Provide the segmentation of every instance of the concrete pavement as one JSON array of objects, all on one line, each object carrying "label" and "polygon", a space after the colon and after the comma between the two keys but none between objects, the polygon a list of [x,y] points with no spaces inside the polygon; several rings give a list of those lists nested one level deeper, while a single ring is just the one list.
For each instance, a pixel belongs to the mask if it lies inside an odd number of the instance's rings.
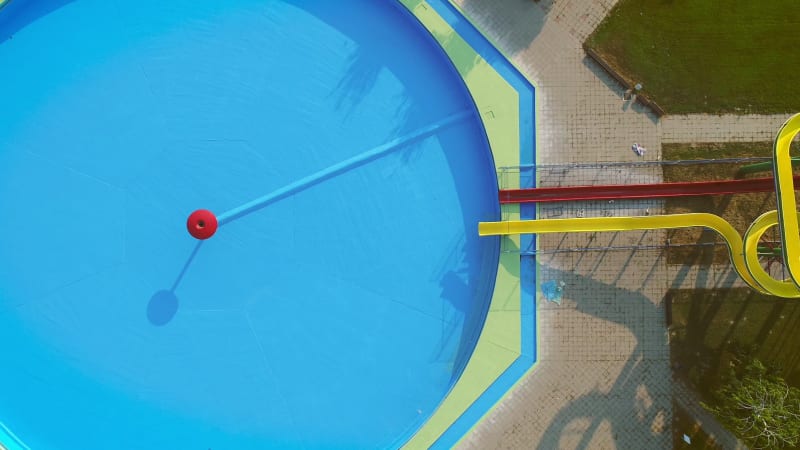
[{"label": "concrete pavement", "polygon": [[[666,240],[662,231],[623,233],[552,235],[541,237],[537,259],[540,283],[553,279],[565,282],[561,306],[538,299],[539,363],[459,445],[469,449],[504,448],[601,448],[672,448],[671,432],[673,385],[669,363],[669,349],[663,298],[669,287],[707,287],[735,281],[725,266],[706,268],[668,267],[660,250],[630,250],[548,253],[552,250],[612,245],[661,246]],[[783,117],[698,115],[657,117],[652,111],[622,98],[624,89],[584,53],[581,44],[617,2],[612,0],[454,0],[467,15],[537,86],[537,164],[659,160],[662,142],[712,142],[772,140]],[[547,183],[569,185],[585,179],[594,182],[661,182],[659,169],[643,167],[617,171],[600,168],[549,174],[541,178]],[[663,212],[663,202],[651,201],[622,201],[602,205],[576,204],[541,207],[540,215],[557,214],[561,216],[622,215],[657,214]],[[634,141],[649,149],[642,159],[629,149]]]}]

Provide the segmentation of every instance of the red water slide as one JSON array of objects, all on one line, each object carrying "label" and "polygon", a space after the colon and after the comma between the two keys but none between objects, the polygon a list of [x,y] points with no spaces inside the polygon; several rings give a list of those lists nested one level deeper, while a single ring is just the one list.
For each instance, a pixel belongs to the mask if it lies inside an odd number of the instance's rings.
[{"label": "red water slide", "polygon": [[[736,180],[662,183],[650,184],[611,185],[548,187],[508,190],[499,190],[499,199],[501,204],[512,203],[561,202],[566,201],[595,200],[638,199],[731,194],[775,191],[774,177]],[[795,186],[800,182],[800,175],[794,177]]]}]

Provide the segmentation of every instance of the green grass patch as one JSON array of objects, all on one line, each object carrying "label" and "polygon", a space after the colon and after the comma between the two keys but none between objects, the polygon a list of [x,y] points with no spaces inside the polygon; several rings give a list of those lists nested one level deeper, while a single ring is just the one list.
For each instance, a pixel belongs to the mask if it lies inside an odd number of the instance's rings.
[{"label": "green grass patch", "polygon": [[797,31],[800,27],[797,0],[771,0],[767,2],[732,0],[620,0],[607,17],[585,43],[600,54],[607,62],[632,83],[642,83],[645,92],[670,114],[691,113],[782,113],[795,111],[800,103],[800,91],[794,88],[800,84],[800,60],[797,56]]},{"label": "green grass patch", "polygon": [[719,386],[720,377],[728,366],[733,356],[745,349],[758,359],[774,367],[780,368],[789,385],[800,387],[800,319],[800,302],[794,299],[785,299],[761,294],[748,288],[724,289],[670,290],[668,295],[671,300],[672,322],[670,329],[671,354],[673,365],[702,395],[704,399],[711,400],[710,393]]},{"label": "green grass patch", "polygon": [[[725,376],[735,359],[757,358],[770,367],[779,369],[790,386],[800,387],[800,323],[800,303],[795,299],[786,299],[760,294],[748,288],[733,288],[729,289],[714,289],[670,290],[667,294],[667,307],[671,310],[672,323],[670,327],[670,354],[674,375],[685,380],[707,405],[718,406],[713,394],[723,384]],[[691,427],[684,417],[682,428]],[[702,446],[690,448],[704,448],[708,442],[702,438]],[[675,448],[687,448],[676,445]]]}]

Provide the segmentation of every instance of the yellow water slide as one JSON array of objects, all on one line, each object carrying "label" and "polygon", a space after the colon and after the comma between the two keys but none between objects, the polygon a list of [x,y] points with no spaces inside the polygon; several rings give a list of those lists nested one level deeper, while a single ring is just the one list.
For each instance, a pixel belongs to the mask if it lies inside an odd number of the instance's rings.
[{"label": "yellow water slide", "polygon": [[[773,160],[778,205],[778,209],[761,215],[750,225],[743,238],[726,220],[714,214],[701,213],[631,217],[553,219],[489,222],[479,222],[479,236],[499,235],[618,231],[704,227],[715,231],[725,240],[735,269],[739,275],[749,286],[761,292],[788,298],[800,298],[800,226],[798,219],[790,152],[790,143],[800,131],[800,114],[795,114],[782,126],[775,141]],[[759,263],[757,249],[759,239],[769,227],[780,225],[784,250],[783,254],[790,276],[788,280],[777,280],[770,276]]]}]

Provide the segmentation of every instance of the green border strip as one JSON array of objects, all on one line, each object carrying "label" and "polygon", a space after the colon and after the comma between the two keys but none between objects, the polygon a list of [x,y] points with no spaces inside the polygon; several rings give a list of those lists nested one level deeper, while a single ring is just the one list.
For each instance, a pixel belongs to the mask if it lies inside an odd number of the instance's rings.
[{"label": "green border strip", "polygon": [[[537,369],[540,362],[539,356],[541,353],[541,345],[539,316],[538,312],[534,311],[534,342],[536,359],[530,367],[507,389],[505,394],[477,421],[470,427],[469,431],[459,438],[455,445],[461,444],[464,440],[502,400],[521,384],[521,382],[529,377],[533,371]],[[499,48],[490,37],[480,31],[481,28],[467,15],[462,7],[453,0],[444,0],[449,2],[461,15],[461,16],[485,37],[506,60],[510,64],[522,75],[524,72],[519,65]],[[541,274],[539,270],[535,270],[534,291],[534,303],[533,307],[537,310],[536,291],[541,282]],[[535,130],[541,129],[540,124],[540,114],[534,114],[534,121],[533,125]],[[537,187],[540,183],[540,175],[537,170],[535,173],[535,184]],[[534,133],[534,147],[538,149],[538,133]],[[533,164],[539,164],[539,152],[535,152]],[[538,91],[538,86],[526,76],[527,81]],[[539,249],[540,242],[537,238],[535,241],[535,249]],[[539,216],[539,206],[537,203],[535,216]],[[517,179],[507,181],[519,183],[519,176]],[[512,183],[508,183],[509,188],[513,188]],[[514,167],[513,163],[510,167]],[[507,220],[505,216],[503,220]]]},{"label": "green border strip", "polygon": [[[431,417],[402,448],[406,449],[427,449],[460,417],[521,354],[521,321],[520,262],[518,254],[501,253],[494,290],[486,320],[474,352],[458,381]],[[489,142],[496,166],[518,166],[520,162],[519,98],[516,90],[484,59],[424,0],[399,0],[420,22],[442,47],[464,80],[480,114]],[[519,217],[519,208],[516,204],[502,209],[503,220],[513,220]],[[513,236],[512,240],[519,247],[519,236]]]}]

